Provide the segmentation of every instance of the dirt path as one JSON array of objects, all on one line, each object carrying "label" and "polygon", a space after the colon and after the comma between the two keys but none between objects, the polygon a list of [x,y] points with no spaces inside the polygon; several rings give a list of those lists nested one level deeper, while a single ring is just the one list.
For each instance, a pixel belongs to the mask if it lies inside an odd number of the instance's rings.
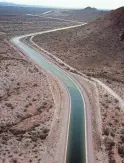
[{"label": "dirt path", "polygon": [[[107,92],[117,99],[120,103],[120,107],[123,108],[124,106],[124,100],[115,92],[109,87],[105,84],[99,80],[95,78],[91,78],[91,80],[95,82],[101,86],[105,89],[107,90]],[[60,59],[51,53],[47,51],[41,47],[36,44],[33,40],[33,39],[37,34],[33,36],[30,38],[31,45],[32,44],[33,45],[45,53],[53,58],[58,62],[61,64],[63,64],[67,67],[71,68],[73,70],[75,69],[73,68],[67,64],[65,63]],[[85,75],[79,72],[78,71],[79,75],[80,73],[81,75],[87,77]]]}]

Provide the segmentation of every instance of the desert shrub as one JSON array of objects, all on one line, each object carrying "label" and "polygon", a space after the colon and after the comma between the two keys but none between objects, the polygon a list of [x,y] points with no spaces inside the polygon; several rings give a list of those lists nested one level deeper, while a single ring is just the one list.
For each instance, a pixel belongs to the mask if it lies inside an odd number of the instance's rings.
[{"label": "desert shrub", "polygon": [[122,142],[124,143],[124,135],[123,135],[120,137]]},{"label": "desert shrub", "polygon": [[18,119],[22,119],[22,115],[18,114],[17,113],[17,117]]},{"label": "desert shrub", "polygon": [[29,104],[27,104],[26,103],[25,108],[28,108]]},{"label": "desert shrub", "polygon": [[30,98],[32,96],[28,95],[27,98]]},{"label": "desert shrub", "polygon": [[121,132],[122,135],[124,135],[124,129],[122,129]]},{"label": "desert shrub", "polygon": [[43,131],[43,133],[48,133],[49,131],[49,129],[45,128]]},{"label": "desert shrub", "polygon": [[24,109],[24,112],[27,112],[27,109]]},{"label": "desert shrub", "polygon": [[123,157],[124,153],[124,146],[121,146],[121,144],[118,148],[118,153],[121,154],[119,155]]},{"label": "desert shrub", "polygon": [[42,107],[41,106],[37,108],[37,111],[41,113],[42,111]]},{"label": "desert shrub", "polygon": [[71,70],[72,73],[77,73],[77,71],[75,70]]},{"label": "desert shrub", "polygon": [[111,132],[111,136],[114,137],[115,137],[115,133],[113,132]]},{"label": "desert shrub", "polygon": [[120,107],[118,106],[115,108],[118,110],[120,110]]},{"label": "desert shrub", "polygon": [[11,129],[8,130],[14,135],[18,135],[23,134],[26,132],[23,130],[19,130],[11,128]]},{"label": "desert shrub", "polygon": [[47,106],[47,102],[46,101],[42,103],[42,108],[46,108]]},{"label": "desert shrub", "polygon": [[6,106],[10,108],[13,108],[13,105],[10,103],[5,103]]},{"label": "desert shrub", "polygon": [[116,163],[116,161],[114,160],[109,160],[109,163]]},{"label": "desert shrub", "polygon": [[108,105],[103,106],[106,108],[104,109],[108,109]]},{"label": "desert shrub", "polygon": [[106,97],[108,97],[108,94],[103,95]]},{"label": "desert shrub", "polygon": [[111,81],[107,80],[105,81],[109,84],[111,84]]},{"label": "desert shrub", "polygon": [[41,140],[46,139],[47,135],[48,134],[42,134],[40,135],[40,139],[43,139]]},{"label": "desert shrub", "polygon": [[18,163],[18,162],[16,158],[13,158],[12,161],[12,163]]},{"label": "desert shrub", "polygon": [[118,103],[120,101],[117,99],[115,99],[115,103]]},{"label": "desert shrub", "polygon": [[29,106],[32,106],[32,103],[30,101]]},{"label": "desert shrub", "polygon": [[34,83],[33,86],[36,87],[39,85],[36,83]]},{"label": "desert shrub", "polygon": [[65,69],[69,71],[71,69],[68,67]]},{"label": "desert shrub", "polygon": [[37,142],[38,138],[35,134],[34,136],[31,136],[31,138],[33,142]]},{"label": "desert shrub", "polygon": [[33,98],[32,101],[37,101],[37,98]]},{"label": "desert shrub", "polygon": [[115,142],[113,141],[114,140],[108,137],[105,139],[106,149],[109,151],[111,151],[113,147],[114,145],[115,147]]},{"label": "desert shrub", "polygon": [[27,139],[24,145],[26,148],[30,145],[31,141],[31,139]]},{"label": "desert shrub", "polygon": [[17,83],[18,87],[20,84],[18,81]]},{"label": "desert shrub", "polygon": [[111,103],[111,100],[107,100],[108,103]]},{"label": "desert shrub", "polygon": [[110,128],[106,128],[105,130],[104,128],[103,134],[107,136],[108,136],[110,132]]}]

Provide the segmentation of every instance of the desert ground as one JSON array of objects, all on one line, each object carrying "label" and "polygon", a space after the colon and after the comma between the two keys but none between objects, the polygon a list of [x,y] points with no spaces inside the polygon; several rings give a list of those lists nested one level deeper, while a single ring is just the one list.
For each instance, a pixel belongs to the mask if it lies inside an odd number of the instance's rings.
[{"label": "desert ground", "polygon": [[8,38],[8,39],[15,36],[20,35],[27,34],[35,32],[39,32],[44,30],[48,30],[49,29],[62,27],[72,25],[78,24],[74,22],[63,21],[57,20],[52,20],[47,18],[35,16],[32,16],[24,14],[22,15],[0,15],[0,31],[6,33],[6,35]]},{"label": "desert ground", "polygon": [[[123,101],[124,99],[124,95],[123,91],[124,85],[124,77],[123,73],[124,69],[123,65],[124,61],[124,50],[124,33],[123,29],[124,23],[124,7],[123,7],[111,12],[103,17],[96,20],[84,26],[79,27],[71,29],[64,30],[51,33],[39,35],[34,37],[33,40],[36,43],[41,47],[74,68],[82,73],[87,75],[90,78],[94,77],[98,79],[111,88],[114,92],[118,94]],[[124,114],[123,110],[124,106],[106,89],[97,83],[96,84],[98,93],[100,116],[102,117],[94,117],[93,122],[93,126],[97,126],[99,121],[97,122],[98,119],[101,118],[101,130],[100,141],[95,144],[96,158],[97,162],[107,162],[122,163],[124,159],[124,153],[123,136],[124,138],[123,127],[124,120],[123,118]],[[94,140],[96,140],[97,134],[94,135]],[[97,110],[93,110],[93,115],[95,111]]]},{"label": "desert ground", "polygon": [[1,40],[0,43],[0,52],[1,50],[0,59],[0,108],[0,147],[1,145],[0,152],[0,162],[26,162],[24,163],[31,162],[40,162],[42,154],[45,150],[45,142],[50,130],[51,123],[52,121],[55,108],[51,91],[48,82],[47,78],[44,72],[40,70],[23,56],[16,51],[7,43]]},{"label": "desert ground", "polygon": [[[8,15],[0,15],[0,30],[1,28],[0,37],[0,163],[35,163],[39,163],[44,159],[47,152],[50,153],[46,156],[49,159],[54,156],[55,156],[56,148],[58,142],[59,134],[58,134],[61,124],[61,112],[62,111],[58,110],[58,114],[59,118],[55,122],[56,127],[53,124],[55,120],[54,115],[57,111],[56,107],[58,108],[62,105],[61,99],[63,99],[64,93],[62,93],[63,90],[57,80],[53,79],[53,77],[45,72],[23,54],[17,50],[14,46],[10,44],[9,39],[15,36],[35,32],[71,25],[76,23],[66,22],[65,20],[64,22],[57,20],[50,20],[46,18],[34,17],[26,15],[21,14],[13,15]],[[54,101],[56,99],[53,95],[53,88],[54,90],[54,96],[57,92],[56,98],[58,102],[56,106]]]}]

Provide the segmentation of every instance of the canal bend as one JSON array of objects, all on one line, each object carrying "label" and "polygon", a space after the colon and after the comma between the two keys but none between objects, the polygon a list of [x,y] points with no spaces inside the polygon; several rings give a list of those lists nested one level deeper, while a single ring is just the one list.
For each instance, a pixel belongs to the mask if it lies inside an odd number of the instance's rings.
[{"label": "canal bend", "polygon": [[40,66],[45,70],[50,72],[61,80],[65,85],[68,90],[71,100],[71,106],[70,119],[68,135],[67,149],[66,156],[66,163],[86,163],[86,136],[85,138],[86,133],[85,114],[85,106],[84,102],[83,97],[79,88],[72,78],[69,74],[52,63],[51,63],[46,59],[39,53],[32,48],[22,42],[21,39],[25,37],[26,36],[19,36],[21,37],[16,37],[12,39],[11,38],[11,42],[21,50],[24,52]]}]

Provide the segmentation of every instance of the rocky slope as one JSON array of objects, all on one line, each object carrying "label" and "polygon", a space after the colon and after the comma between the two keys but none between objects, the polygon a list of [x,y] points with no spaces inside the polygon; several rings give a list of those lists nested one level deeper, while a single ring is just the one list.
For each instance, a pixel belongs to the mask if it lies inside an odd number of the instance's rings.
[{"label": "rocky slope", "polygon": [[[41,46],[56,55],[63,60],[79,70],[84,72],[90,75],[90,74],[94,74],[96,76],[106,76],[109,78],[114,78],[114,79],[123,81],[124,61],[124,11],[124,7],[123,7],[111,12],[102,18],[100,18],[93,22],[81,27],[76,28],[63,31],[59,31],[54,33],[50,33],[35,37],[34,40]],[[113,74],[117,74],[115,75],[113,77]]]}]

